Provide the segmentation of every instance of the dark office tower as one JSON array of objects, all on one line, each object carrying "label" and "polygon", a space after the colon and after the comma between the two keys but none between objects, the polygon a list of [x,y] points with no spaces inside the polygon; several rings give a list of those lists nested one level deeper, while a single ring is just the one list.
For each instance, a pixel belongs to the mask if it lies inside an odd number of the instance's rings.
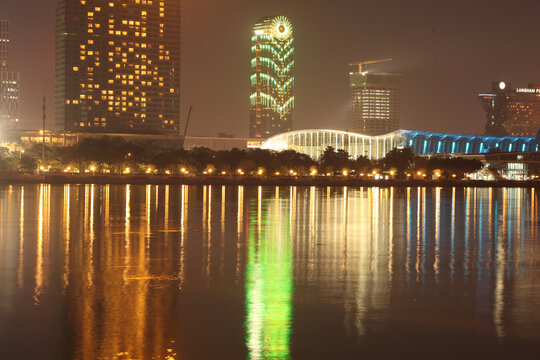
[{"label": "dark office tower", "polygon": [[18,72],[10,71],[9,60],[10,32],[9,21],[5,20],[0,20],[0,127],[7,128],[11,128],[16,127],[19,123],[19,103],[20,99],[19,88],[19,82],[20,76]]},{"label": "dark office tower", "polygon": [[180,0],[57,0],[56,49],[56,76],[55,121],[57,130],[112,133],[170,133],[178,130],[180,115]]},{"label": "dark office tower", "polygon": [[391,59],[375,60],[358,62],[350,65],[359,66],[358,72],[350,72],[350,84],[352,99],[352,109],[351,113],[352,127],[352,131],[366,135],[381,135],[389,133],[399,129],[400,123],[400,107],[401,75],[399,74],[370,72],[366,70],[366,65],[390,61]]},{"label": "dark office tower", "polygon": [[520,88],[512,89],[509,83],[502,81],[492,82],[492,88],[490,93],[479,94],[478,97],[484,110],[486,111],[487,122],[486,123],[486,135],[495,136],[520,136],[531,137],[535,136],[540,128],[540,84],[530,84],[525,88]]},{"label": "dark office tower", "polygon": [[9,46],[10,35],[9,26],[9,21],[5,20],[0,20],[0,71],[8,71]]},{"label": "dark office tower", "polygon": [[294,42],[292,25],[288,18],[281,16],[263,18],[254,26],[251,43],[251,73],[250,78],[251,82],[250,103],[250,125],[249,134],[250,138],[267,138],[276,134],[292,130],[293,121],[294,99],[293,93],[294,81],[293,71],[294,67]]}]

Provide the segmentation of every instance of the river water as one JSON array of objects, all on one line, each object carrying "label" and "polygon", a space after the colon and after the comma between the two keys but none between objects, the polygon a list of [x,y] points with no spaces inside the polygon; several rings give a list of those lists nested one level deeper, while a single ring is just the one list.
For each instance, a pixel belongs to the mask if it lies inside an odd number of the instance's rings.
[{"label": "river water", "polygon": [[0,359],[367,359],[394,358],[538,358],[540,351],[540,246],[539,195],[537,189],[451,188],[252,187],[215,186],[53,185],[0,186]]}]

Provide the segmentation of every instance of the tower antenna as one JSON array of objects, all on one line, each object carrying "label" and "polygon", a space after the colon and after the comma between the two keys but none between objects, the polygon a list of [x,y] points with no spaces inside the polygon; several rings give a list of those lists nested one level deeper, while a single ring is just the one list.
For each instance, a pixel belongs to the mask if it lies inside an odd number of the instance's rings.
[{"label": "tower antenna", "polygon": [[46,112],[46,98],[47,97],[43,96],[42,115],[42,163],[43,167],[45,163],[45,132]]}]

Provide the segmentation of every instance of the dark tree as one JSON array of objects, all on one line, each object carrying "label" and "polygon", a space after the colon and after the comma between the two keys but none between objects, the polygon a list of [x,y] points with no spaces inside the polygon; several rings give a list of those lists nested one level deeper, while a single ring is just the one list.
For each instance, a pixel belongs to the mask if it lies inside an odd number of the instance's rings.
[{"label": "dark tree", "polygon": [[413,152],[411,148],[406,148],[400,149],[394,148],[386,154],[386,155],[380,162],[384,170],[389,170],[393,168],[397,170],[397,174],[399,177],[403,177],[405,172],[410,168],[413,162],[415,157]]},{"label": "dark tree", "polygon": [[320,166],[324,172],[331,172],[340,171],[346,168],[350,168],[354,166],[354,162],[350,158],[349,154],[344,150],[341,149],[337,151],[329,145],[323,153],[319,161]]}]

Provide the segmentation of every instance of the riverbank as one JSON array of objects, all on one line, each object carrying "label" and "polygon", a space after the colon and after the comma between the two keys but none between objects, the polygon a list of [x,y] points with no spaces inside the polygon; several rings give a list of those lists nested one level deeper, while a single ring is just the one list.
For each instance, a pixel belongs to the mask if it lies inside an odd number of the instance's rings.
[{"label": "riverbank", "polygon": [[234,185],[257,186],[347,186],[380,187],[514,187],[527,188],[540,187],[540,180],[517,181],[505,180],[492,181],[470,180],[432,180],[398,179],[381,180],[344,177],[272,177],[216,176],[172,176],[150,175],[94,175],[60,174],[37,175],[16,173],[0,173],[0,184],[38,184],[42,183],[51,184],[124,184],[143,185],[147,184],[156,185]]}]

